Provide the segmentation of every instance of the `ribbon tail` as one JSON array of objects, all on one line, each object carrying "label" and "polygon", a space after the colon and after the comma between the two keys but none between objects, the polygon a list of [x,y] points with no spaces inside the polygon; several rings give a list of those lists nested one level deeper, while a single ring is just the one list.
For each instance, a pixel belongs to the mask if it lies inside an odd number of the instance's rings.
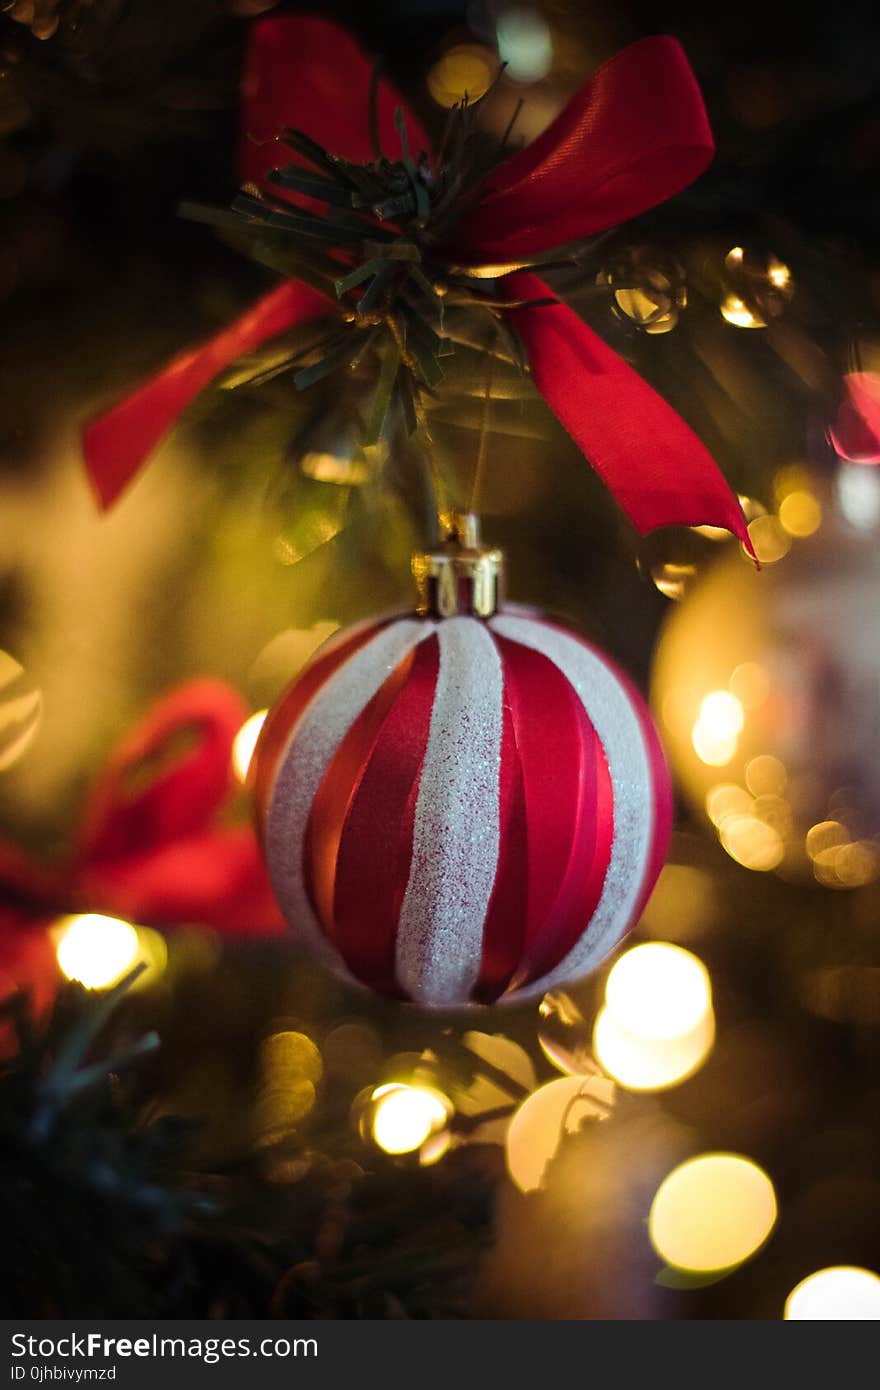
[{"label": "ribbon tail", "polygon": [[[669,525],[713,525],[732,531],[754,557],[742,508],[710,454],[683,419],[564,303],[513,309],[509,316],[524,345],[536,387],[641,534]],[[513,299],[532,300],[555,296],[538,276],[522,271],[504,279],[505,292]]]},{"label": "ribbon tail", "polygon": [[85,464],[102,510],[110,507],[142,467],[147,458],[191,402],[232,362],[271,338],[329,311],[330,303],[319,291],[292,279],[277,286],[231,324],[202,345],[179,354],[152,379],[106,413],[89,424],[84,433]]}]

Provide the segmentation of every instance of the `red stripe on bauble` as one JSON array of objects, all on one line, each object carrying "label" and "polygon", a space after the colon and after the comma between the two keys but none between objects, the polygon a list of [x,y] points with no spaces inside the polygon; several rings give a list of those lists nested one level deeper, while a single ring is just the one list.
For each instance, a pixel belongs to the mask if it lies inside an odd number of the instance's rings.
[{"label": "red stripe on bauble", "polygon": [[[397,924],[410,870],[417,789],[426,751],[437,678],[439,645],[435,636],[421,642],[407,658],[405,679],[397,687],[369,749],[363,753],[361,769],[354,779],[341,768],[341,778],[352,789],[339,837],[332,913],[335,942],[352,974],[378,991],[402,994],[395,977],[395,948]],[[334,776],[335,758],[326,778]]]},{"label": "red stripe on bauble", "polygon": [[251,760],[248,786],[252,796],[257,832],[262,842],[264,838],[265,821],[279,760],[285,751],[297,722],[310,701],[331,675],[394,618],[387,619],[363,625],[350,634],[332,638],[322,646],[267,716]]}]

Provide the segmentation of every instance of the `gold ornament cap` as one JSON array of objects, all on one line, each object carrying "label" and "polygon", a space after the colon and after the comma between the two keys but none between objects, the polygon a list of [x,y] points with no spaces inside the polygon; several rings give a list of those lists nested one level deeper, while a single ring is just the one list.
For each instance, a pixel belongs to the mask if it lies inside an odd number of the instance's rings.
[{"label": "gold ornament cap", "polygon": [[460,615],[488,618],[497,611],[501,597],[504,563],[502,550],[480,545],[479,519],[472,513],[457,512],[452,514],[444,540],[434,549],[413,554],[412,569],[418,591],[417,611],[420,615],[443,618]]}]

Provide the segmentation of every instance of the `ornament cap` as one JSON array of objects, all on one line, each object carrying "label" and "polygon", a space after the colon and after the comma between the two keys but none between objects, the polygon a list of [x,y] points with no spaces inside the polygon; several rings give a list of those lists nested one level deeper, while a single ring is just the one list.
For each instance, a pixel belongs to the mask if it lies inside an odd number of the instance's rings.
[{"label": "ornament cap", "polygon": [[445,538],[434,550],[414,553],[412,560],[412,570],[418,590],[417,612],[422,615],[443,618],[460,615],[488,618],[498,610],[503,578],[503,554],[501,550],[484,546],[480,543],[479,520],[474,513],[454,512],[447,521]]}]

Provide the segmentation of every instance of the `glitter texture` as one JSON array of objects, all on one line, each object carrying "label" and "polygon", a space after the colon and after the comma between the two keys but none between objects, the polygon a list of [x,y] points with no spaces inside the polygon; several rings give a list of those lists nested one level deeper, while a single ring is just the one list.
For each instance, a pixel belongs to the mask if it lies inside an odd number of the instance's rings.
[{"label": "glitter texture", "polygon": [[482,935],[497,869],[499,850],[499,790],[502,723],[503,672],[499,651],[483,622],[462,615],[438,624],[439,668],[427,749],[417,797],[411,870],[400,914],[396,951],[397,975],[404,988],[418,1002],[438,1006],[460,1004],[469,994],[479,974],[482,952]]},{"label": "glitter texture", "polygon": [[407,654],[434,631],[434,623],[405,619],[382,630],[329,677],[303,711],[278,762],[278,772],[269,793],[265,835],[265,851],[271,882],[283,915],[325,964],[349,978],[342,959],[325,935],[311,908],[303,874],[303,841],[313,799],[336,750],[358,714]]},{"label": "glitter texture", "polygon": [[638,718],[625,689],[600,655],[580,641],[541,622],[508,614],[491,619],[490,627],[500,635],[538,651],[556,665],[577,692],[605,750],[614,791],[614,834],[608,870],[599,903],[581,938],[555,968],[539,980],[516,992],[516,1001],[544,993],[548,988],[582,977],[598,965],[629,926],[643,883],[652,843],[654,812],[651,766]]}]

